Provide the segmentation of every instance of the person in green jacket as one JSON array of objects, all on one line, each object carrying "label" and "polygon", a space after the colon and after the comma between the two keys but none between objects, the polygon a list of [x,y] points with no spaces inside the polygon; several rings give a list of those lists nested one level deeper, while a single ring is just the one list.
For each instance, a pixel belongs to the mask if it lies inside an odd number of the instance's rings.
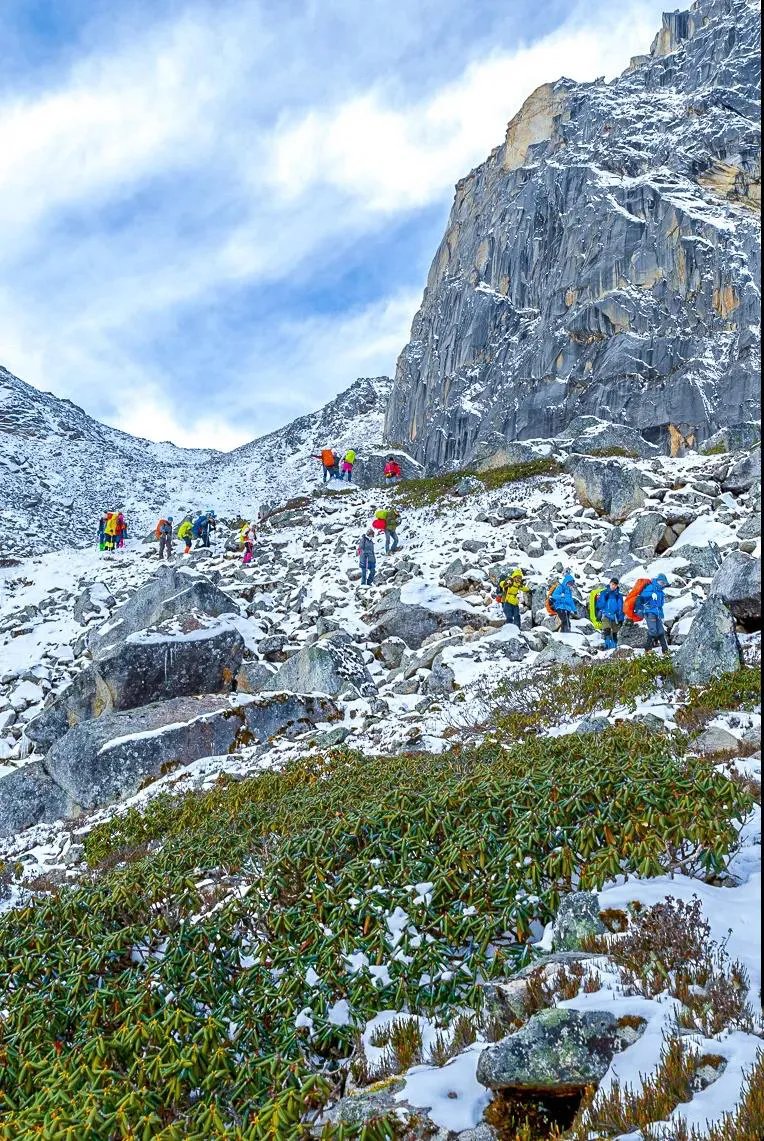
[{"label": "person in green jacket", "polygon": [[385,520],[385,553],[390,554],[395,553],[399,547],[399,543],[397,534],[397,530],[400,523],[400,515],[396,508],[394,507],[388,509]]},{"label": "person in green jacket", "polygon": [[341,466],[341,474],[340,478],[350,483],[352,482],[352,473],[357,454],[355,450],[351,448],[345,454]]},{"label": "person in green jacket", "polygon": [[193,535],[193,524],[191,518],[187,516],[181,523],[178,528],[177,535],[178,539],[183,541],[185,545],[184,554],[189,554],[191,550]]}]

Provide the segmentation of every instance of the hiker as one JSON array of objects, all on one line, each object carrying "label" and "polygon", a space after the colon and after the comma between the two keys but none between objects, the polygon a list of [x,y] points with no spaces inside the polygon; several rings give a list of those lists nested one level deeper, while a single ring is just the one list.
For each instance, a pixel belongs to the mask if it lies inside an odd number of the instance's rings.
[{"label": "hiker", "polygon": [[386,555],[394,553],[399,549],[399,543],[397,534],[397,530],[400,523],[400,515],[396,508],[394,507],[388,509],[385,518],[385,551]]},{"label": "hiker", "polygon": [[343,480],[347,479],[348,484],[352,482],[352,473],[357,453],[351,447],[345,454],[341,466],[341,474],[340,478]]},{"label": "hiker", "polygon": [[617,577],[612,577],[607,587],[603,588],[597,595],[595,599],[595,614],[602,628],[605,649],[616,649],[619,631],[624,621],[624,601]]},{"label": "hiker", "polygon": [[508,577],[499,582],[496,600],[501,603],[507,624],[514,623],[519,630],[521,626],[520,605],[520,592],[530,595],[532,589],[525,583],[523,573],[520,568],[515,568]]},{"label": "hiker", "polygon": [[192,525],[192,536],[197,542],[197,546],[203,545],[203,538],[205,533],[209,536],[209,530],[207,516],[199,512]]},{"label": "hiker", "polygon": [[177,534],[178,539],[183,541],[185,545],[184,555],[188,555],[191,551],[193,535],[193,524],[190,516],[186,516],[178,527]]},{"label": "hiker", "polygon": [[105,550],[110,551],[114,551],[116,543],[117,513],[113,512],[109,512],[106,516],[105,527]]},{"label": "hiker", "polygon": [[118,548],[123,548],[127,537],[127,523],[123,513],[119,512],[117,516],[116,528],[115,532],[116,538],[116,544]]},{"label": "hiker", "polygon": [[333,477],[338,459],[333,449],[327,447],[322,449],[320,454],[313,454],[311,458],[317,459],[321,461],[323,470],[323,482],[324,484]]},{"label": "hiker", "polygon": [[243,531],[243,539],[244,549],[242,563],[247,566],[252,559],[256,537],[256,531],[254,522],[251,522]]},{"label": "hiker", "polygon": [[392,484],[401,479],[401,468],[399,464],[391,454],[387,459],[383,473],[386,484]]},{"label": "hiker", "polygon": [[574,576],[567,569],[560,582],[551,593],[551,604],[560,621],[560,633],[571,633],[571,616],[577,613],[576,605],[572,592],[572,588],[575,584]]},{"label": "hiker", "polygon": [[331,478],[335,478],[339,480],[341,478],[340,461],[340,457],[336,450],[332,450],[333,462],[331,473]]},{"label": "hiker", "polygon": [[155,534],[159,541],[159,549],[158,556],[160,560],[164,557],[166,551],[168,560],[172,555],[173,525],[173,518],[171,515],[166,518],[162,518],[158,522],[155,530]]},{"label": "hiker", "polygon": [[105,529],[107,517],[107,513],[103,512],[99,520],[98,529],[98,537],[99,551],[104,551],[106,540]]},{"label": "hiker", "polygon": [[376,553],[374,545],[375,530],[370,527],[361,538],[357,550],[361,572],[361,585],[372,586],[376,570]]},{"label": "hiker", "polygon": [[634,605],[635,614],[644,616],[646,622],[649,638],[648,651],[660,646],[663,655],[670,653],[665,632],[664,619],[664,591],[669,585],[666,576],[661,573],[648,583],[641,591]]}]

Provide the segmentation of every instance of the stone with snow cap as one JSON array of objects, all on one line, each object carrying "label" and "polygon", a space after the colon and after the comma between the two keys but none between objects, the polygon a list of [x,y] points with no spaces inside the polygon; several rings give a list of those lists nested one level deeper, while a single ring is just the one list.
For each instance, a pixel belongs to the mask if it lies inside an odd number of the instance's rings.
[{"label": "stone with snow cap", "polygon": [[583,506],[592,508],[600,515],[604,516],[612,522],[622,522],[628,515],[644,506],[646,497],[640,482],[638,471],[619,460],[602,460],[573,455],[566,459],[564,466],[573,479],[578,500]]},{"label": "stone with snow cap", "polygon": [[395,589],[383,597],[372,609],[371,614],[374,624],[368,636],[373,641],[379,642],[390,637],[402,638],[410,649],[419,649],[430,635],[455,626],[481,627],[485,622],[485,614],[473,606],[461,600],[448,590],[425,583],[423,579],[414,579],[399,590]]},{"label": "stone with snow cap", "polygon": [[193,610],[212,617],[239,612],[236,603],[205,576],[187,569],[162,565],[151,579],[138,589],[123,605],[113,612],[107,623],[88,633],[88,646],[96,660],[110,648],[135,633],[146,630],[170,619],[189,614]]},{"label": "stone with snow cap", "polygon": [[737,670],[741,663],[740,648],[736,634],[734,618],[722,599],[713,594],[701,606],[694,617],[687,636],[680,647],[673,656],[674,669],[680,680],[687,685],[702,685],[723,674]]},{"label": "stone with snow cap", "polygon": [[592,416],[576,416],[558,438],[562,441],[570,441],[571,451],[578,454],[593,455],[614,449],[642,458],[649,458],[660,454],[657,446],[648,442],[641,433],[625,424],[618,424]]},{"label": "stone with snow cap", "polygon": [[714,575],[710,587],[710,594],[721,597],[736,619],[753,629],[761,627],[761,560],[741,551],[733,551],[727,555]]},{"label": "stone with snow cap", "polygon": [[349,698],[374,697],[377,693],[377,688],[364,662],[362,652],[349,634],[343,630],[338,630],[323,636],[311,645],[304,647],[290,657],[264,685],[262,689],[295,693],[321,693]]}]

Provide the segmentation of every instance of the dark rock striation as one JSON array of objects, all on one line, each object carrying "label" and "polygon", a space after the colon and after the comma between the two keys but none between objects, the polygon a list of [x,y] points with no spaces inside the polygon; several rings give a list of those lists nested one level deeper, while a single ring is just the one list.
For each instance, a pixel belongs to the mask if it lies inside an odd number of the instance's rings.
[{"label": "dark rock striation", "polygon": [[673,453],[706,439],[722,427],[758,419],[760,132],[759,10],[744,0],[699,0],[690,11],[668,14],[648,56],[638,56],[617,80],[578,84],[566,79],[537,88],[510,123],[504,143],[459,184],[446,233],[431,268],[422,304],[413,322],[411,340],[401,354],[386,420],[386,439],[409,450],[428,469],[480,459],[512,440],[554,436],[582,413],[629,425]]}]

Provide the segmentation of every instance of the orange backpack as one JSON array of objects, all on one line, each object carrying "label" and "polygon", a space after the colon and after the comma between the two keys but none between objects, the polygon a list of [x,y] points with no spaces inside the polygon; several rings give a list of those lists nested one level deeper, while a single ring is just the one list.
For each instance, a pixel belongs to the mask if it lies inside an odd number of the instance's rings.
[{"label": "orange backpack", "polygon": [[628,593],[624,601],[624,615],[633,622],[641,621],[643,616],[635,613],[634,607],[638,598],[643,590],[652,580],[646,577],[638,579],[638,580]]},{"label": "orange backpack", "polygon": [[553,616],[557,615],[556,608],[553,606],[551,598],[552,594],[559,584],[558,580],[554,580],[550,585],[547,591],[545,602],[545,606],[547,613]]},{"label": "orange backpack", "polygon": [[157,524],[155,530],[155,535],[156,539],[160,539],[162,532],[162,528],[169,522],[165,519],[160,519]]}]

